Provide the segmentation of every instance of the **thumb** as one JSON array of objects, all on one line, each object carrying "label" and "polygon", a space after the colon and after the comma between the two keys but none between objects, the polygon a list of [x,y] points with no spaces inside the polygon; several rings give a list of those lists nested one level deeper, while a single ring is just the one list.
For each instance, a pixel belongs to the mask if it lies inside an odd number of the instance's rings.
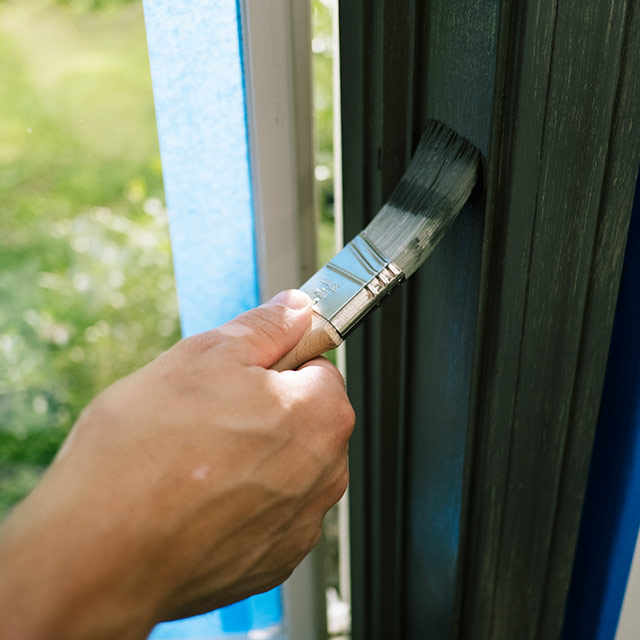
[{"label": "thumb", "polygon": [[293,289],[281,292],[267,302],[238,316],[218,329],[223,335],[234,336],[227,344],[243,364],[269,368],[294,347],[300,340],[310,325],[312,301],[307,294],[299,290]]}]

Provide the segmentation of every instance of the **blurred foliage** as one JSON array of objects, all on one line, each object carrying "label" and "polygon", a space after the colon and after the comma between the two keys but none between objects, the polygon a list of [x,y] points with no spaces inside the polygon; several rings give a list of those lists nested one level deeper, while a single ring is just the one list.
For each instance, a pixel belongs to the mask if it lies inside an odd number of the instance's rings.
[{"label": "blurred foliage", "polygon": [[323,266],[335,253],[334,222],[333,129],[333,56],[332,11],[337,10],[336,0],[313,0],[312,9],[312,30],[314,111],[316,176],[316,193],[319,215],[318,240],[318,264]]},{"label": "blurred foliage", "polygon": [[[105,386],[142,365],[180,338],[157,143],[141,3],[17,0],[0,3],[0,120],[4,124],[0,145],[0,514],[32,488],[84,406]],[[94,13],[89,10],[124,4],[115,11]],[[74,5],[74,12],[60,4]]]},{"label": "blurred foliage", "polygon": [[142,0],[55,0],[58,5],[69,7],[79,12],[92,12],[109,9],[116,9],[124,5],[131,4],[135,2],[139,2]]}]

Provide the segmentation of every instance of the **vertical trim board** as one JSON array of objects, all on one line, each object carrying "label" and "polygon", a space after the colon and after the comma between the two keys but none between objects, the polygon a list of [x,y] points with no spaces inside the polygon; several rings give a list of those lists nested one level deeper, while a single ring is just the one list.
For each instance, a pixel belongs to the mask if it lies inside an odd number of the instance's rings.
[{"label": "vertical trim board", "polygon": [[[503,146],[490,159],[489,207],[494,209],[488,251],[516,257],[514,264],[490,257],[483,278],[487,285],[485,332],[477,371],[478,407],[474,460],[470,458],[470,512],[467,524],[468,552],[464,590],[461,637],[504,638],[556,638],[560,635],[611,327],[632,189],[627,170],[639,153],[636,134],[628,136],[626,149],[616,146],[617,131],[627,130],[637,114],[637,104],[627,83],[629,70],[619,63],[626,43],[626,2],[605,5],[539,2],[532,17],[532,5],[502,5],[512,21],[498,55],[512,61],[511,77],[494,110],[502,115],[494,124]],[[541,33],[535,17],[546,13],[553,28],[544,108],[542,146],[523,145],[518,138],[519,122],[527,129],[526,111],[533,107],[539,81],[530,84],[536,70],[535,36]],[[533,181],[537,193],[532,218],[516,201]],[[537,173],[525,163],[518,165],[518,154],[529,150],[541,154]],[[603,204],[610,181],[615,181],[618,206],[611,210]],[[516,267],[527,245],[530,257],[524,273]],[[530,237],[513,235],[511,229],[525,229],[534,221]],[[521,332],[509,321],[513,314],[522,316]],[[518,297],[526,281],[524,301]],[[508,391],[516,379],[516,390]]]},{"label": "vertical trim board", "polygon": [[[348,340],[349,390],[359,418],[351,448],[351,500],[354,639],[450,637],[454,621],[459,522],[462,497],[464,446],[466,434],[482,238],[481,202],[474,201],[414,278]],[[341,4],[341,25],[345,211],[345,240],[358,233],[378,209],[403,172],[426,120],[436,114],[486,149],[493,77],[495,22],[497,18],[497,1],[483,8],[463,2],[434,2],[427,5],[409,0],[388,1],[372,4],[361,1]],[[479,28],[478,38],[462,46],[474,68],[452,61],[453,78],[448,81],[444,67],[448,53],[460,48],[465,29],[471,30]],[[429,38],[429,26],[436,21],[447,25],[446,51]],[[478,109],[486,115],[480,119],[470,117]],[[433,579],[423,583],[427,565]],[[423,89],[425,82],[436,88],[427,94]],[[479,55],[478,40],[484,43]]]}]

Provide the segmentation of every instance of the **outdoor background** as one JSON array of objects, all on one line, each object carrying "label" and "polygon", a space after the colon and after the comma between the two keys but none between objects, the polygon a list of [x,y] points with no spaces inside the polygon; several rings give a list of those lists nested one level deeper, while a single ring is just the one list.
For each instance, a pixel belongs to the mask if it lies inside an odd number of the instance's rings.
[{"label": "outdoor background", "polygon": [[[180,337],[162,181],[161,163],[158,149],[141,0],[0,0],[0,518],[33,487],[85,405],[106,386],[152,359]],[[331,20],[328,0],[314,0],[313,8],[318,202],[322,261],[332,253],[332,172]]]}]

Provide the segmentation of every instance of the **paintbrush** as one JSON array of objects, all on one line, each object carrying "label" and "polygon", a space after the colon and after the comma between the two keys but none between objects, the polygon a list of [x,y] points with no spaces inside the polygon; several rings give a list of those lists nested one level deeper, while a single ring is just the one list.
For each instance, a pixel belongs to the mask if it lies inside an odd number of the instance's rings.
[{"label": "paintbrush", "polygon": [[479,152],[472,144],[441,123],[429,121],[410,164],[388,200],[367,227],[350,242],[300,288],[310,296],[314,303],[311,326],[296,347],[271,367],[279,371],[296,368],[305,362],[339,345],[356,326],[398,285],[413,274],[428,257],[451,224],[468,198],[476,181]]}]

